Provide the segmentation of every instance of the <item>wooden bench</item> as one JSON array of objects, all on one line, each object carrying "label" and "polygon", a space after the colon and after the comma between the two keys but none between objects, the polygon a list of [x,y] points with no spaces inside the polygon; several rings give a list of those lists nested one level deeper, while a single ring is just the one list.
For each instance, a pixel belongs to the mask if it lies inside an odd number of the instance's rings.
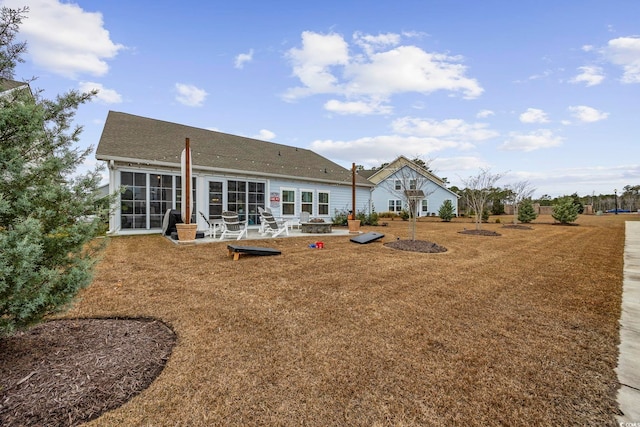
[{"label": "wooden bench", "polygon": [[241,254],[246,254],[260,256],[278,255],[282,252],[276,249],[260,247],[246,246],[233,245],[229,244],[227,247],[229,256],[233,256],[233,260],[236,261],[238,260]]}]

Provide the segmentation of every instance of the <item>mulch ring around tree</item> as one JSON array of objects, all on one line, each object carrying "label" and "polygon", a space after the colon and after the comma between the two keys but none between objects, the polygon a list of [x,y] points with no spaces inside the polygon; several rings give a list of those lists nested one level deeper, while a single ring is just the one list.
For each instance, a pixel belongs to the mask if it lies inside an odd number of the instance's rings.
[{"label": "mulch ring around tree", "polygon": [[501,234],[494,231],[480,229],[480,230],[475,229],[469,230],[466,229],[458,233],[463,234],[477,235],[486,236],[501,236]]},{"label": "mulch ring around tree", "polygon": [[176,342],[176,335],[166,324],[154,319],[68,319],[50,321],[10,337],[0,339],[0,425],[13,426],[60,425],[75,426],[96,418],[106,411],[117,408],[148,387],[163,369]]},{"label": "mulch ring around tree", "polygon": [[427,241],[421,240],[398,240],[386,243],[385,242],[384,246],[394,249],[399,250],[415,252],[426,253],[439,253],[446,252],[447,248],[440,246],[435,243]]}]

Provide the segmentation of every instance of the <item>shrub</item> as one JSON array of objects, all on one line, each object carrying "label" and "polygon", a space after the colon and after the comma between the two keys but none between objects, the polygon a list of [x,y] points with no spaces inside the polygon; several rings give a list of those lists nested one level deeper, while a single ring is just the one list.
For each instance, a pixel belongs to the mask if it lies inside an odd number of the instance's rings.
[{"label": "shrub", "polygon": [[518,210],[518,220],[523,223],[529,223],[537,218],[537,214],[533,206],[531,199],[525,199],[521,204]]},{"label": "shrub", "polygon": [[335,209],[334,214],[334,215],[331,220],[332,224],[338,226],[343,226],[347,225],[348,213],[348,211],[344,209],[342,210]]},{"label": "shrub", "polygon": [[559,199],[557,203],[553,207],[553,212],[552,216],[554,219],[562,224],[567,224],[573,222],[577,219],[578,215],[578,208],[574,202],[573,198],[569,196],[566,196]]},{"label": "shrub", "polygon": [[445,222],[450,222],[451,220],[454,216],[454,209],[452,204],[450,200],[445,200],[441,206],[440,207],[438,213],[439,217]]},{"label": "shrub", "polygon": [[399,217],[400,215],[401,219],[405,221],[409,219],[410,215],[408,210],[404,209],[400,212]]}]

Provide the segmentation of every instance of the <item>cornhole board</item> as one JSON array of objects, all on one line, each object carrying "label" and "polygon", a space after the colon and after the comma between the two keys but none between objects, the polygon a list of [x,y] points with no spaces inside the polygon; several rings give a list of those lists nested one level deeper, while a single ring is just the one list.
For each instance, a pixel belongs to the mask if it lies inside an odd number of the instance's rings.
[{"label": "cornhole board", "polygon": [[238,260],[241,254],[246,254],[260,256],[278,255],[281,254],[281,251],[274,249],[261,247],[245,246],[231,245],[227,245],[229,256],[233,256],[233,260],[236,261]]},{"label": "cornhole board", "polygon": [[355,237],[351,237],[350,241],[361,244],[366,244],[380,239],[384,237],[384,234],[379,233],[375,232],[368,232]]}]

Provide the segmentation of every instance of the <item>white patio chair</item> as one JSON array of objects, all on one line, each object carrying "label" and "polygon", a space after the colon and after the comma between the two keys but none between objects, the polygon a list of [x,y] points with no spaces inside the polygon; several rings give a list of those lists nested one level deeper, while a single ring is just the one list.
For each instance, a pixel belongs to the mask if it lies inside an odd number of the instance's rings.
[{"label": "white patio chair", "polygon": [[222,216],[223,224],[224,228],[221,233],[220,240],[227,238],[236,237],[236,240],[240,240],[242,237],[246,237],[247,233],[247,221],[240,221],[239,218],[238,213],[230,211],[223,211]]},{"label": "white patio chair", "polygon": [[294,218],[290,220],[288,220],[288,224],[292,230],[295,226],[297,229],[301,229],[301,224],[309,221],[310,217],[310,213],[302,211],[298,218]]},{"label": "white patio chair", "polygon": [[289,235],[288,231],[288,227],[286,222],[280,222],[276,221],[272,214],[265,211],[261,216],[261,221],[264,226],[263,234],[270,234],[275,237],[283,233],[283,232],[287,235]]}]

